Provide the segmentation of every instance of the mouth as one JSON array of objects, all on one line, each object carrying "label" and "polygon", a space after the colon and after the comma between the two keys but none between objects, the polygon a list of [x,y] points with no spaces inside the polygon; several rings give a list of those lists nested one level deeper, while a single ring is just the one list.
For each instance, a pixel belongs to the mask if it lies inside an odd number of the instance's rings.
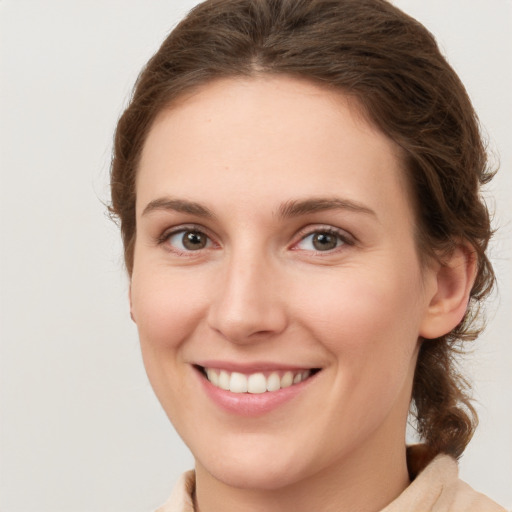
[{"label": "mouth", "polygon": [[292,370],[258,371],[251,373],[244,373],[217,368],[206,367],[195,365],[195,367],[202,375],[207,380],[215,387],[236,394],[255,394],[274,393],[282,389],[289,388],[306,381],[319,372],[319,368],[300,369]]}]

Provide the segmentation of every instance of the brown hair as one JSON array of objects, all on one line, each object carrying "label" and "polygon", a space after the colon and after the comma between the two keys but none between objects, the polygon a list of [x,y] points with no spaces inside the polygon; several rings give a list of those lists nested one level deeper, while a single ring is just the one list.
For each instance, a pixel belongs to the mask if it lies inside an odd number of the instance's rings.
[{"label": "brown hair", "polygon": [[262,74],[283,74],[301,77],[340,91],[354,98],[368,119],[402,148],[416,212],[418,251],[423,260],[446,253],[462,241],[473,248],[478,268],[467,312],[461,323],[451,332],[437,339],[422,343],[415,375],[412,397],[417,429],[432,455],[442,451],[459,457],[472,436],[478,420],[468,394],[469,387],[457,370],[455,360],[462,342],[474,339],[479,332],[477,309],[494,284],[493,269],[485,253],[491,234],[489,214],[480,195],[480,185],[490,180],[492,173],[487,170],[486,155],[475,113],[462,83],[441,54],[433,37],[422,25],[384,0],[209,0],[194,8],[171,33],[140,74],[130,104],[120,119],[117,127],[111,173],[112,213],[120,219],[127,270],[132,272],[136,231],[135,204],[135,182],[138,162],[147,134],[157,114],[181,95],[216,78]]}]

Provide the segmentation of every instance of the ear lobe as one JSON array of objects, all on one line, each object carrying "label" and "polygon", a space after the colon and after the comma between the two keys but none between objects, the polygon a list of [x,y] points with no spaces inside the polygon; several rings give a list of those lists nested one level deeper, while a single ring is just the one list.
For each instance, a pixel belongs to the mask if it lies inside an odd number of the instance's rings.
[{"label": "ear lobe", "polygon": [[474,252],[469,246],[459,245],[450,255],[442,260],[434,272],[437,286],[431,298],[420,329],[420,336],[425,339],[433,339],[447,334],[461,322],[467,309],[470,294],[476,275],[476,258]]}]

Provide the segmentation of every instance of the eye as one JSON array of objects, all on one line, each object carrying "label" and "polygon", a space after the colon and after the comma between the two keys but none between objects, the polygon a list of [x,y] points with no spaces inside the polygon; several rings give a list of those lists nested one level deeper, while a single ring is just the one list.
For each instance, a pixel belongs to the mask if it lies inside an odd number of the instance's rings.
[{"label": "eye", "polygon": [[318,230],[303,237],[296,246],[296,248],[302,250],[323,252],[330,251],[348,243],[345,237],[341,234],[332,230]]},{"label": "eye", "polygon": [[182,229],[166,236],[165,239],[166,243],[171,246],[177,251],[182,252],[197,251],[209,247],[212,243],[209,237],[201,231],[195,230],[186,230]]}]

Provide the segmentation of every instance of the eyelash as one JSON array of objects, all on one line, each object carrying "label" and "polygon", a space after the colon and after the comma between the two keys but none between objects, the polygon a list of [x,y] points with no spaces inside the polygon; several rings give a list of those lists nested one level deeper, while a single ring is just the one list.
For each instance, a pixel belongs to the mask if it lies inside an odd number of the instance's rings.
[{"label": "eyelash", "polygon": [[[300,237],[298,241],[293,243],[291,250],[312,252],[315,255],[330,254],[346,246],[353,246],[356,242],[354,238],[344,231],[330,226],[311,226],[300,231],[298,235]],[[311,236],[320,234],[335,236],[340,243],[334,248],[323,251],[319,250],[313,250],[301,249],[296,246]],[[163,245],[167,243],[171,237],[189,232],[194,232],[206,236],[210,244],[218,245],[202,226],[192,225],[184,225],[163,232],[157,239],[157,245]],[[181,256],[192,256],[196,253],[202,252],[203,248],[196,250],[181,250],[169,244],[165,249]]]},{"label": "eyelash", "polygon": [[340,243],[334,248],[323,251],[319,250],[314,250],[308,251],[316,255],[331,254],[340,250],[345,246],[351,246],[355,245],[355,239],[343,230],[335,228],[331,226],[312,226],[314,227],[309,227],[299,233],[300,238],[299,241],[294,243],[292,249],[297,251],[302,250],[308,250],[295,247],[308,238],[314,235],[323,234],[335,236]]},{"label": "eyelash", "polygon": [[[185,225],[183,226],[179,226],[170,230],[164,231],[161,236],[159,236],[157,240],[157,244],[162,246],[168,242],[169,242],[170,238],[177,235],[188,233],[186,232],[197,233],[206,236],[209,242],[213,244],[213,238],[209,236],[203,227],[195,225]],[[173,252],[181,256],[192,256],[196,253],[200,252],[201,248],[195,251],[191,250],[181,250],[168,244],[166,250]]]}]

